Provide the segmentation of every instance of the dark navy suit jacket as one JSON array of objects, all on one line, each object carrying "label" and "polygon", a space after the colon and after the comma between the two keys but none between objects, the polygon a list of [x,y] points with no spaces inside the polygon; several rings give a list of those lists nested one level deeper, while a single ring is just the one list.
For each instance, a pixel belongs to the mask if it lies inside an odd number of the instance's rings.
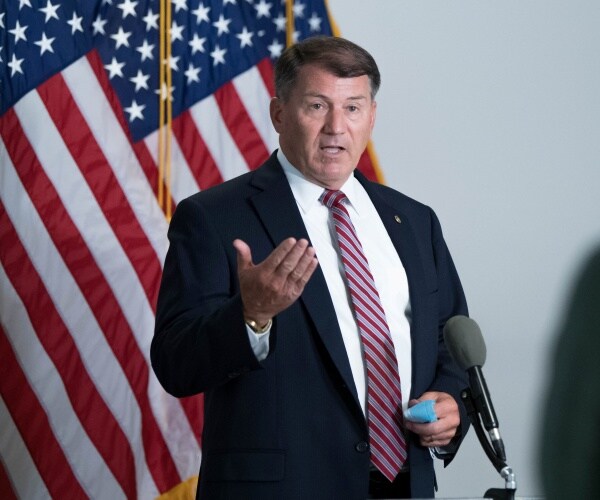
[{"label": "dark navy suit jacket", "polygon": [[[262,262],[286,237],[309,238],[286,178],[275,154],[259,169],[187,198],[178,205],[169,229],[170,248],[167,255],[158,303],[155,335],[152,342],[151,359],[157,377],[168,392],[179,397],[205,393],[205,414],[198,499],[367,499],[370,463],[367,425],[360,406],[344,344],[324,276],[318,267],[298,301],[275,317],[270,337],[270,355],[262,362],[258,362],[250,346],[242,312],[233,240],[240,237],[252,248],[254,262]],[[467,383],[463,372],[452,362],[443,342],[442,327],[452,315],[467,313],[465,296],[433,210],[387,187],[370,182],[357,172],[356,176],[372,200],[407,271],[411,301],[412,377],[412,398],[428,390],[450,392],[459,402],[462,420],[457,446],[469,425],[459,395]],[[433,497],[435,478],[430,452],[410,437],[408,463],[413,497]]]}]

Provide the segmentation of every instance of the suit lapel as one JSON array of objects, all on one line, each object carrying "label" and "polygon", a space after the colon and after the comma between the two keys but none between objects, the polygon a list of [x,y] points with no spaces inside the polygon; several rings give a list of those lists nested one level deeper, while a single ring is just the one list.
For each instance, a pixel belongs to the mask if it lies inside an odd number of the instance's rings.
[{"label": "suit lapel", "polygon": [[[309,239],[305,226],[284,173],[273,154],[268,162],[252,176],[251,184],[262,190],[254,195],[250,200],[268,233],[275,247],[284,240],[289,237]],[[324,276],[319,266],[307,284],[300,298],[313,322],[322,341],[345,384],[350,389],[358,406],[358,398],[347,354],[333,305]]]}]

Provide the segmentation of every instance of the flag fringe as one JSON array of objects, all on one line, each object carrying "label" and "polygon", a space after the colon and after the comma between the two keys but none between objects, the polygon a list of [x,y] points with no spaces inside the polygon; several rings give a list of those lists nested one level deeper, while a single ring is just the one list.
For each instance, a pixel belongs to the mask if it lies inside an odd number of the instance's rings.
[{"label": "flag fringe", "polygon": [[193,476],[182,482],[163,494],[156,498],[156,500],[191,500],[195,499],[196,495],[197,486],[198,480],[198,476]]}]

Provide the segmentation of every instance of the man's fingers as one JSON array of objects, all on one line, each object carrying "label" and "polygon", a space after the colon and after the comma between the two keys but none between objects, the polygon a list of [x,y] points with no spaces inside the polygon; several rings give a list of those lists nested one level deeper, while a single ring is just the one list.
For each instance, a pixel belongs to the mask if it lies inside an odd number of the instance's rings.
[{"label": "man's fingers", "polygon": [[299,297],[318,264],[314,250],[306,239],[297,240],[293,238],[288,238],[279,245],[268,257],[258,264],[253,264],[251,249],[246,243],[239,239],[232,242],[237,253],[240,288],[245,315],[255,320],[262,319],[268,320],[286,308]]},{"label": "man's fingers", "polygon": [[279,263],[277,267],[274,270],[274,274],[281,279],[287,279],[294,272],[307,249],[309,245],[308,241],[304,239],[300,239],[293,244],[289,249],[287,253]]},{"label": "man's fingers", "polygon": [[418,400],[410,400],[409,407],[423,400],[430,399],[436,401],[435,410],[438,420],[432,423],[419,423],[406,421],[405,425],[407,429],[418,435],[421,445],[431,447],[439,447],[447,445],[455,435],[460,422],[460,417],[457,404],[453,397],[446,393],[440,392],[433,391],[424,393]]},{"label": "man's fingers", "polygon": [[307,247],[294,268],[289,275],[290,280],[297,283],[303,287],[306,283],[316,268],[318,264],[315,251],[313,247]]},{"label": "man's fingers", "polygon": [[287,259],[289,254],[296,246],[299,242],[294,238],[288,238],[280,243],[261,264],[261,265],[267,273],[276,273],[282,263]]}]

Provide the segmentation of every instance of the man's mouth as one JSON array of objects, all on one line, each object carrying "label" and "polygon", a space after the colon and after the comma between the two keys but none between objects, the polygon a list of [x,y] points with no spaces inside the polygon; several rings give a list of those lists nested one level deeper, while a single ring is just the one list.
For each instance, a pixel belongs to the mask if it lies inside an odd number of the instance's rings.
[{"label": "man's mouth", "polygon": [[322,146],[321,149],[323,151],[330,154],[336,154],[341,152],[345,150],[346,149],[340,146]]}]

